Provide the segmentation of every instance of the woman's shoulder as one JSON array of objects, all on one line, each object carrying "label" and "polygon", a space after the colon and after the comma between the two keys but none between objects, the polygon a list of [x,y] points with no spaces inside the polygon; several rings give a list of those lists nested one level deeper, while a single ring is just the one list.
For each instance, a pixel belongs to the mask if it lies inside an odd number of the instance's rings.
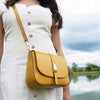
[{"label": "woman's shoulder", "polygon": [[5,4],[6,1],[4,0],[0,0],[0,18],[1,18],[4,12],[7,11],[7,8]]}]

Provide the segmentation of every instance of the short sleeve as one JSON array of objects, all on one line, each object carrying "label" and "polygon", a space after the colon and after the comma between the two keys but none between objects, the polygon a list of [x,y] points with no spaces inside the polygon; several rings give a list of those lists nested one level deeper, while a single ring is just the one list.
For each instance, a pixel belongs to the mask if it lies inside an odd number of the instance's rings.
[{"label": "short sleeve", "polygon": [[3,14],[7,9],[7,8],[5,4],[4,5],[5,1],[6,0],[0,0],[0,17],[1,19]]}]

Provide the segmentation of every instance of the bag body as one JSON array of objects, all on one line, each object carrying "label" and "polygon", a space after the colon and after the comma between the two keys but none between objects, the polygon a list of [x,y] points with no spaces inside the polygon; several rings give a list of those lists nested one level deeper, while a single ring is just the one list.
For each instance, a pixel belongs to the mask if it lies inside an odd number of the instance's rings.
[{"label": "bag body", "polygon": [[57,87],[61,87],[65,86],[69,84],[68,69],[66,62],[64,58],[65,57],[59,56],[58,56],[46,53],[33,50],[31,51],[29,51],[28,56],[27,66],[26,75],[26,82],[29,87],[38,88],[48,88]]}]

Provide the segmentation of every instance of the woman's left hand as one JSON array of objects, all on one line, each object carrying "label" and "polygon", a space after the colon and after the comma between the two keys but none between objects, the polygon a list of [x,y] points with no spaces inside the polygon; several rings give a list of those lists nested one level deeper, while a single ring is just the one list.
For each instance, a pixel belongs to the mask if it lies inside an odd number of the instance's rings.
[{"label": "woman's left hand", "polygon": [[70,95],[70,91],[69,86],[65,86],[64,88],[63,86],[63,100],[71,100]]}]

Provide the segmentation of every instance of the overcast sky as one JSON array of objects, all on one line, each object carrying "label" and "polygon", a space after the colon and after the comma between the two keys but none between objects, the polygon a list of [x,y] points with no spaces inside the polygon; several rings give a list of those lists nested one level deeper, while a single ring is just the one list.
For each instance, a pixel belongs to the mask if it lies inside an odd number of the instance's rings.
[{"label": "overcast sky", "polygon": [[61,13],[63,17],[64,22],[63,23],[64,28],[60,30],[61,40],[62,48],[68,65],[71,67],[73,62],[75,62],[77,63],[79,67],[83,67],[87,66],[84,64],[88,63],[92,63],[98,65],[100,65],[100,0],[57,0],[58,5]]}]

